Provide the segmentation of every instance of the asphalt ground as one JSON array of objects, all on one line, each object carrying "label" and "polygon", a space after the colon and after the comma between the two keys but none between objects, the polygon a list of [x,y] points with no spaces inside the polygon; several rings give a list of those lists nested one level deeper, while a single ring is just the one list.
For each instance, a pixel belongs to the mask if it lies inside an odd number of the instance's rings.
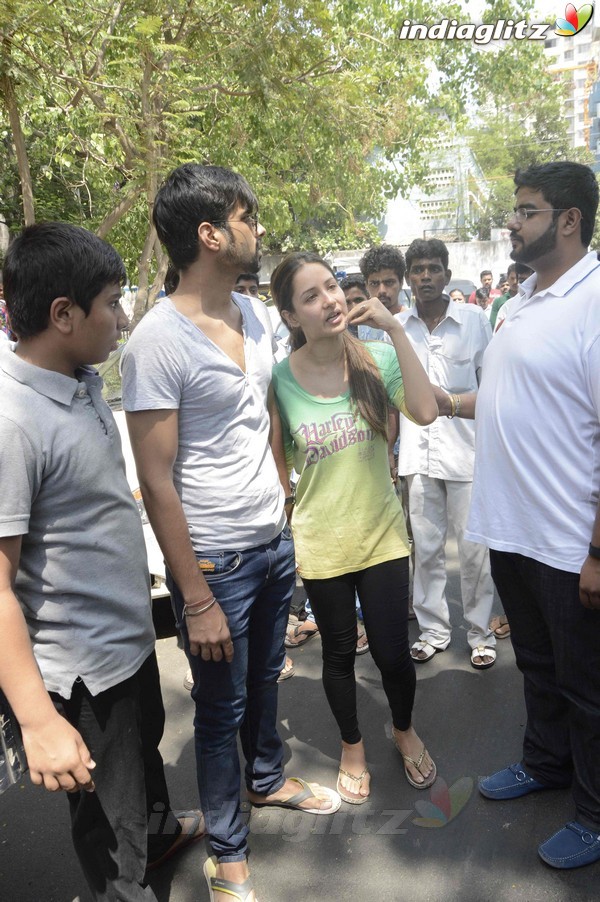
[{"label": "asphalt ground", "polygon": [[[437,763],[438,779],[432,790],[416,791],[409,786],[391,739],[391,721],[378,673],[369,654],[356,659],[360,720],[372,776],[371,800],[361,807],[343,804],[339,812],[327,818],[274,808],[248,811],[251,833],[251,869],[259,902],[401,902],[515,902],[553,902],[557,900],[597,900],[600,896],[600,864],[573,871],[556,871],[541,863],[536,846],[575,816],[569,790],[536,794],[510,802],[485,801],[476,790],[476,778],[519,760],[525,716],[520,675],[516,669],[510,640],[499,641],[497,664],[482,673],[471,668],[461,611],[457,561],[451,547],[449,559],[449,598],[454,629],[450,648],[424,665],[417,665],[418,684],[413,723]],[[28,777],[0,797],[0,902],[90,902],[70,841],[66,799],[31,786]],[[335,787],[341,742],[322,690],[319,637],[292,652],[296,675],[280,685],[280,733],[285,745],[286,773]],[[174,808],[197,807],[192,726],[193,704],[182,683],[187,664],[173,637],[158,641],[158,655],[168,722],[162,748]],[[180,854],[152,877],[151,884],[159,902],[205,902],[209,899],[201,868],[207,852],[202,842]],[[412,623],[411,638],[418,639],[418,626]]]}]

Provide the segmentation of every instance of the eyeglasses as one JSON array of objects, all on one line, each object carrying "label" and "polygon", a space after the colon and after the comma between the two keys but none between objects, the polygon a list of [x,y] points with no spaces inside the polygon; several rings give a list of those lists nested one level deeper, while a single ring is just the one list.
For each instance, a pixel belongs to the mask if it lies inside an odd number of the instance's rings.
[{"label": "eyeglasses", "polygon": [[521,206],[515,208],[508,218],[516,220],[518,222],[524,222],[529,218],[537,214],[547,212],[565,212],[568,208],[552,208],[538,209]]},{"label": "eyeglasses", "polygon": [[259,221],[258,214],[248,214],[240,219],[230,219],[211,221],[209,223],[217,226],[229,223],[234,223],[241,222],[246,224],[253,231],[254,235],[258,235]]}]

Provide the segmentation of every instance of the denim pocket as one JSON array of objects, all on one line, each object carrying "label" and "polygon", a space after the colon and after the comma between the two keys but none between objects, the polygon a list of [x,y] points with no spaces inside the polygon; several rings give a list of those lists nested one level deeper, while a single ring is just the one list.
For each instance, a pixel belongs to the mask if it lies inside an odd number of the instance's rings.
[{"label": "denim pocket", "polygon": [[281,534],[281,538],[288,541],[292,539],[292,532],[289,523],[286,523],[282,530]]},{"label": "denim pocket", "polygon": [[197,553],[197,560],[198,566],[209,585],[227,577],[236,571],[241,565],[243,559],[241,553],[234,551],[227,551],[223,552],[201,552]]}]

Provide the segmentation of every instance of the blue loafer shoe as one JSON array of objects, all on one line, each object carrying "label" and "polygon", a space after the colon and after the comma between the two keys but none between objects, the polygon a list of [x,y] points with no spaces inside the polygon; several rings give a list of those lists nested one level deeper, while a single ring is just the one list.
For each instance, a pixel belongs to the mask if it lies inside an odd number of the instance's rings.
[{"label": "blue loafer shoe", "polygon": [[576,868],[591,864],[600,860],[600,833],[590,830],[576,822],[571,822],[539,846],[538,852],[543,861],[552,867],[560,869],[569,869]]},{"label": "blue loafer shoe", "polygon": [[487,798],[502,800],[515,799],[535,791],[554,788],[538,781],[526,773],[521,763],[517,763],[488,777],[480,778],[478,785],[480,793]]}]

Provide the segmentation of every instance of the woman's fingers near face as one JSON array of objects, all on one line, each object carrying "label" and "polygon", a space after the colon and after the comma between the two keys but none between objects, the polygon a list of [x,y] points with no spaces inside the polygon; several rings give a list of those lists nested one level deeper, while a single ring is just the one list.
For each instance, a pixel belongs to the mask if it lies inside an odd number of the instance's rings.
[{"label": "woman's fingers near face", "polygon": [[373,308],[373,300],[379,305],[379,301],[376,299],[369,299],[368,301],[359,304],[353,307],[351,311],[348,314],[348,321],[363,321],[369,318],[374,311]]}]

